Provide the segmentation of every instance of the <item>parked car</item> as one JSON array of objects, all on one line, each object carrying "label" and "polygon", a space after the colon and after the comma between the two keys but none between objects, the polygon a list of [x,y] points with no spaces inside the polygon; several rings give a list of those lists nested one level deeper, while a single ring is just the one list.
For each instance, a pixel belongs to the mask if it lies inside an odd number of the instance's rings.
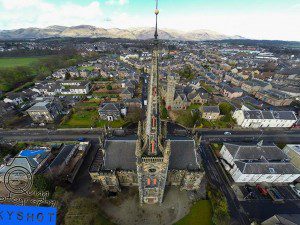
[{"label": "parked car", "polygon": [[86,139],[83,137],[79,137],[77,140],[77,141],[82,142],[84,142]]},{"label": "parked car", "polygon": [[300,190],[294,185],[290,185],[290,186],[297,196],[300,197]]},{"label": "parked car", "polygon": [[268,195],[268,191],[264,188],[257,184],[256,187],[263,196],[267,196]]}]

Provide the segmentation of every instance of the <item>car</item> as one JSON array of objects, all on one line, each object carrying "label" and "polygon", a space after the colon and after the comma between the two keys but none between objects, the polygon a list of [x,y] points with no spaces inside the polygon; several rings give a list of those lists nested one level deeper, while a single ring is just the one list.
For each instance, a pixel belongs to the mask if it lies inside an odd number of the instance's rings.
[{"label": "car", "polygon": [[300,197],[300,191],[296,186],[291,184],[290,186],[297,196]]},{"label": "car", "polygon": [[77,141],[82,142],[86,141],[85,140],[85,138],[83,137],[79,137],[77,140]]},{"label": "car", "polygon": [[231,133],[229,132],[224,132],[224,135],[231,135]]},{"label": "car", "polygon": [[256,187],[259,191],[261,194],[261,195],[266,196],[268,195],[268,191],[264,188],[257,184]]}]

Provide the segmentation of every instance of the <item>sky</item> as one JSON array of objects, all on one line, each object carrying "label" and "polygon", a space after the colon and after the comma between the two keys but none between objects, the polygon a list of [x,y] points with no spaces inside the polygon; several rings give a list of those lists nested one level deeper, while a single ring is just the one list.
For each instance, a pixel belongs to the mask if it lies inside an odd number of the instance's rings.
[{"label": "sky", "polygon": [[[300,41],[300,0],[160,0],[159,5],[160,10],[159,21],[159,27],[187,31],[203,29],[207,29],[228,35],[239,35],[248,38],[256,39],[287,40]],[[155,0],[0,0],[0,30],[34,27],[42,28],[53,25],[73,26],[80,25],[91,25],[99,27],[108,28],[154,27],[154,14]]]}]

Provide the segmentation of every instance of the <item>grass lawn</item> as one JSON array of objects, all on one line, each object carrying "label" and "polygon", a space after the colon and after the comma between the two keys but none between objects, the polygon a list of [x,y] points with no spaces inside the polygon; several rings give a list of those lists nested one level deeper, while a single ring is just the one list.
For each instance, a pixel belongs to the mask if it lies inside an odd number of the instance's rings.
[{"label": "grass lawn", "polygon": [[21,66],[28,66],[33,63],[38,62],[40,59],[47,58],[47,56],[43,57],[42,56],[40,57],[18,57],[4,58],[0,58],[0,68],[11,68]]},{"label": "grass lawn", "polygon": [[94,69],[94,67],[92,66],[84,67],[82,66],[77,68],[79,69],[77,70],[81,70],[86,69],[86,70],[93,71]]},{"label": "grass lawn", "polygon": [[212,225],[212,209],[211,202],[208,200],[202,200],[197,202],[191,207],[190,212],[190,213],[180,220],[173,225]]},{"label": "grass lawn", "polygon": [[122,119],[110,122],[105,120],[100,120],[98,112],[99,103],[91,101],[88,102],[82,102],[78,103],[75,107],[75,111],[70,117],[70,119],[64,122],[59,126],[62,128],[88,128],[92,127],[96,128],[96,127],[100,128],[105,126],[105,125],[113,128],[117,128],[122,127],[128,123]]}]

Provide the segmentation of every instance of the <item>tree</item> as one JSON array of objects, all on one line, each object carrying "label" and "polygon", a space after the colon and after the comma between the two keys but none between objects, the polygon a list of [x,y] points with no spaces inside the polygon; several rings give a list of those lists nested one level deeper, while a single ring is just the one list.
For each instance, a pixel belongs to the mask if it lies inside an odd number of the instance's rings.
[{"label": "tree", "polygon": [[106,86],[107,91],[108,90],[112,90],[113,89],[111,85],[110,84]]},{"label": "tree", "polygon": [[233,106],[230,104],[226,102],[223,102],[219,104],[220,112],[222,115],[226,115],[231,114],[229,113],[233,110]]},{"label": "tree", "polygon": [[50,192],[50,196],[53,192],[54,188],[52,180],[41,174],[37,174],[39,175],[35,175],[33,181],[33,186],[36,191]]}]

